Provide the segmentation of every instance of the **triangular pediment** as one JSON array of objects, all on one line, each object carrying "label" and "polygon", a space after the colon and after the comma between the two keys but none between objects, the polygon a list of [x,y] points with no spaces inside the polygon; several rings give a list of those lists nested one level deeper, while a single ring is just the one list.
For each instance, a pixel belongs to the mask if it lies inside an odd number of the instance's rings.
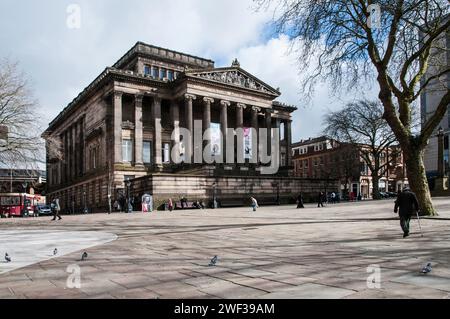
[{"label": "triangular pediment", "polygon": [[280,95],[280,92],[239,67],[233,67],[229,68],[221,68],[206,70],[198,71],[187,71],[186,74],[188,76],[199,78],[211,81],[216,82],[232,85],[273,95],[278,96]]}]

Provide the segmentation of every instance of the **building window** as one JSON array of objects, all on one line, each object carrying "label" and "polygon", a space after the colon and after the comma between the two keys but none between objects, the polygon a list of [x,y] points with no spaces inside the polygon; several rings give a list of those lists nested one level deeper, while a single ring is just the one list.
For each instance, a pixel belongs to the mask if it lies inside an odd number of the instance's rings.
[{"label": "building window", "polygon": [[151,67],[147,65],[145,65],[144,68],[144,74],[146,75],[150,75],[151,73]]},{"label": "building window", "polygon": [[152,148],[151,141],[143,141],[143,162],[146,164],[151,164],[151,152]]},{"label": "building window", "polygon": [[132,160],[132,140],[130,139],[123,139],[122,144],[122,153],[123,161],[126,162],[131,162]]},{"label": "building window", "polygon": [[160,74],[159,78],[162,79],[166,78],[167,76],[167,70],[164,68],[160,68]]},{"label": "building window", "polygon": [[174,79],[174,71],[172,70],[168,70],[167,73],[167,77],[169,81],[173,81]]},{"label": "building window", "polygon": [[170,163],[170,154],[169,147],[170,147],[169,143],[163,143],[162,153],[163,163]]},{"label": "building window", "polygon": [[158,78],[159,74],[159,68],[154,66],[152,68],[152,77],[157,78]]}]

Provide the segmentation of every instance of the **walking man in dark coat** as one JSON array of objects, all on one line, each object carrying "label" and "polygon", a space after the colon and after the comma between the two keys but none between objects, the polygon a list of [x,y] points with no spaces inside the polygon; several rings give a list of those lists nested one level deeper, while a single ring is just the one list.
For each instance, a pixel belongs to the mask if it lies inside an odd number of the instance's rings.
[{"label": "walking man in dark coat", "polygon": [[316,207],[324,207],[323,202],[324,197],[324,193],[320,192],[319,194],[318,201],[318,206]]},{"label": "walking man in dark coat", "polygon": [[304,208],[304,205],[302,193],[299,193],[298,197],[297,198],[297,208]]},{"label": "walking man in dark coat", "polygon": [[399,214],[401,227],[404,233],[403,238],[409,236],[410,227],[410,222],[411,216],[419,210],[419,204],[415,194],[409,188],[405,188],[398,196],[395,203],[394,212]]}]

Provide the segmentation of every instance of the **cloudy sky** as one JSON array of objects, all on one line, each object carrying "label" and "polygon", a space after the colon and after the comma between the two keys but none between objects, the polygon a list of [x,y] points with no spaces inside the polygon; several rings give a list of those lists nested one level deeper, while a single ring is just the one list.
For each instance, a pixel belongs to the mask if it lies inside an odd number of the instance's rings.
[{"label": "cloudy sky", "polygon": [[[294,112],[293,141],[321,134],[323,113],[338,109],[347,101],[367,95],[375,95],[377,92],[365,92],[358,96],[332,97],[326,84],[317,87],[316,95],[308,105],[302,100],[299,84],[302,75],[297,71],[295,55],[289,54],[290,40],[285,36],[275,36],[271,31],[270,23],[273,11],[254,12],[252,0],[136,0],[130,1],[108,0],[39,0],[0,0],[0,57],[18,61],[30,80],[40,105],[40,110],[47,123],[55,116],[106,67],[110,66],[138,41],[172,49],[215,60],[217,66],[228,66],[234,58],[238,58],[243,68],[274,87],[280,87],[282,94],[280,101],[298,106],[298,111]],[[80,29],[69,28],[67,22],[69,15],[67,11],[71,4],[77,4],[81,10]]]}]

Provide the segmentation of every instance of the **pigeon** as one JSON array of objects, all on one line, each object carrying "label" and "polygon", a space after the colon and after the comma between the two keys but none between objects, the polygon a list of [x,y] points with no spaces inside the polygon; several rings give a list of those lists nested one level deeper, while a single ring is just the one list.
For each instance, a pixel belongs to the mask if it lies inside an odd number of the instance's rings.
[{"label": "pigeon", "polygon": [[82,254],[81,261],[85,261],[83,260],[87,259],[88,255],[87,252],[85,252]]},{"label": "pigeon", "polygon": [[9,253],[5,253],[5,259],[7,263],[11,262],[11,257],[7,254]]},{"label": "pigeon", "polygon": [[217,255],[215,256],[211,259],[211,260],[209,264],[209,266],[215,266],[216,264],[218,259]]},{"label": "pigeon", "polygon": [[427,274],[431,272],[432,271],[432,267],[431,263],[428,263],[424,268],[423,266],[422,272],[423,274]]},{"label": "pigeon", "polygon": [[57,255],[58,251],[56,247],[53,252],[53,255]]}]

